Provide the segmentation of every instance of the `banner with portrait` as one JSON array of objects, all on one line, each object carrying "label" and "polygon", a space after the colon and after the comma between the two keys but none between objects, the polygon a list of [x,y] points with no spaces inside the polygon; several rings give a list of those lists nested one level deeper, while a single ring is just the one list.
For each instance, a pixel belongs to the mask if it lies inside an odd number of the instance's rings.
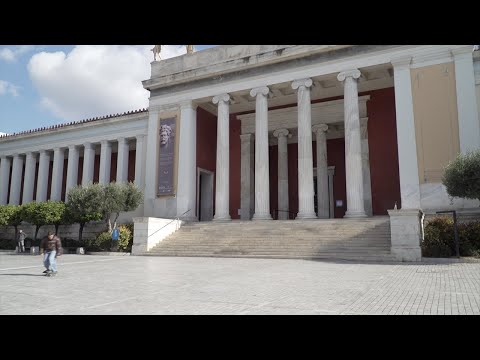
[{"label": "banner with portrait", "polygon": [[176,178],[175,174],[176,168],[176,145],[177,139],[176,135],[178,131],[177,126],[177,119],[178,115],[172,115],[168,117],[160,118],[159,122],[158,143],[159,154],[158,159],[158,171],[157,196],[171,196],[175,195],[176,188],[175,184]]}]

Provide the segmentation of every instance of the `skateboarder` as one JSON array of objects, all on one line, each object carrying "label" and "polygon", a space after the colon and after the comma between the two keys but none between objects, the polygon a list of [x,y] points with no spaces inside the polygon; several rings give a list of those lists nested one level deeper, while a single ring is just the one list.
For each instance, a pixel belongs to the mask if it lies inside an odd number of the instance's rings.
[{"label": "skateboarder", "polygon": [[47,276],[53,276],[57,274],[56,257],[62,255],[62,249],[61,242],[60,238],[55,235],[51,232],[48,232],[47,236],[42,239],[40,246],[40,255],[44,254],[44,265],[46,269],[44,272]]}]

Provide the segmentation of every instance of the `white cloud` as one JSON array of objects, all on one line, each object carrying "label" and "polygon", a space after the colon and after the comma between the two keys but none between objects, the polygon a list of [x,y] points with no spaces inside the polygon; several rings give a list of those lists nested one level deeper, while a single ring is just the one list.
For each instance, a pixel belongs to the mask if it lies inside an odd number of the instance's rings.
[{"label": "white cloud", "polygon": [[0,80],[0,96],[3,95],[9,94],[15,97],[19,95],[19,87],[9,82],[4,80]]},{"label": "white cloud", "polygon": [[0,49],[0,59],[8,62],[12,62],[16,61],[18,57],[24,54],[34,50],[39,47],[32,45],[19,45],[12,49],[10,48],[4,48]]},{"label": "white cloud", "polygon": [[[63,52],[41,52],[34,55],[30,60],[28,67],[29,74],[41,97],[41,105],[60,118],[70,121],[138,109],[148,107],[149,92],[143,88],[141,81],[150,78],[150,63],[153,59],[152,45],[143,46],[125,45],[79,45],[67,54]],[[187,51],[184,46],[163,45],[161,55],[163,59],[183,54]]]}]

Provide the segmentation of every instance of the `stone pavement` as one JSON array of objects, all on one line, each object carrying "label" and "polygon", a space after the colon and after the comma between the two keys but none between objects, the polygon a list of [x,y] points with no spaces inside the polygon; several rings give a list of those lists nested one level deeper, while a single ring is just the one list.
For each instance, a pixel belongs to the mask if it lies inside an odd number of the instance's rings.
[{"label": "stone pavement", "polygon": [[58,266],[59,274],[51,279],[41,275],[43,268],[40,256],[0,254],[0,314],[251,314],[473,314],[480,315],[480,262],[468,263],[456,263],[448,261],[413,264],[364,263],[341,261],[322,261],[279,259],[203,258],[65,255],[59,258]]}]

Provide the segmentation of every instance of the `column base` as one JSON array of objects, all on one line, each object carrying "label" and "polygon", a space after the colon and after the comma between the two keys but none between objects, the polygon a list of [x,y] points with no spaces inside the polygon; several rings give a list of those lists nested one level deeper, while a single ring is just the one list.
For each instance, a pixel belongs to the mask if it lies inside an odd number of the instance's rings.
[{"label": "column base", "polygon": [[419,209],[404,209],[400,210],[387,210],[390,217],[391,239],[391,253],[399,261],[421,261],[422,257],[421,247],[421,243],[423,240],[423,223],[424,213]]},{"label": "column base", "polygon": [[422,261],[422,256],[421,249],[418,245],[418,247],[413,247],[409,248],[405,247],[393,247],[392,245],[391,250],[391,254],[395,256],[396,260],[404,262],[417,262]]},{"label": "column base", "polygon": [[252,220],[273,220],[271,214],[254,214]]},{"label": "column base", "polygon": [[220,221],[218,222],[225,221],[231,221],[231,216],[229,215],[215,215],[213,219],[213,221]]},{"label": "column base", "polygon": [[366,218],[369,216],[363,211],[348,211],[347,209],[347,213],[346,211],[344,218]]},{"label": "column base", "polygon": [[318,218],[314,212],[310,213],[298,213],[296,218],[294,219],[296,220],[313,219],[318,219]]}]

